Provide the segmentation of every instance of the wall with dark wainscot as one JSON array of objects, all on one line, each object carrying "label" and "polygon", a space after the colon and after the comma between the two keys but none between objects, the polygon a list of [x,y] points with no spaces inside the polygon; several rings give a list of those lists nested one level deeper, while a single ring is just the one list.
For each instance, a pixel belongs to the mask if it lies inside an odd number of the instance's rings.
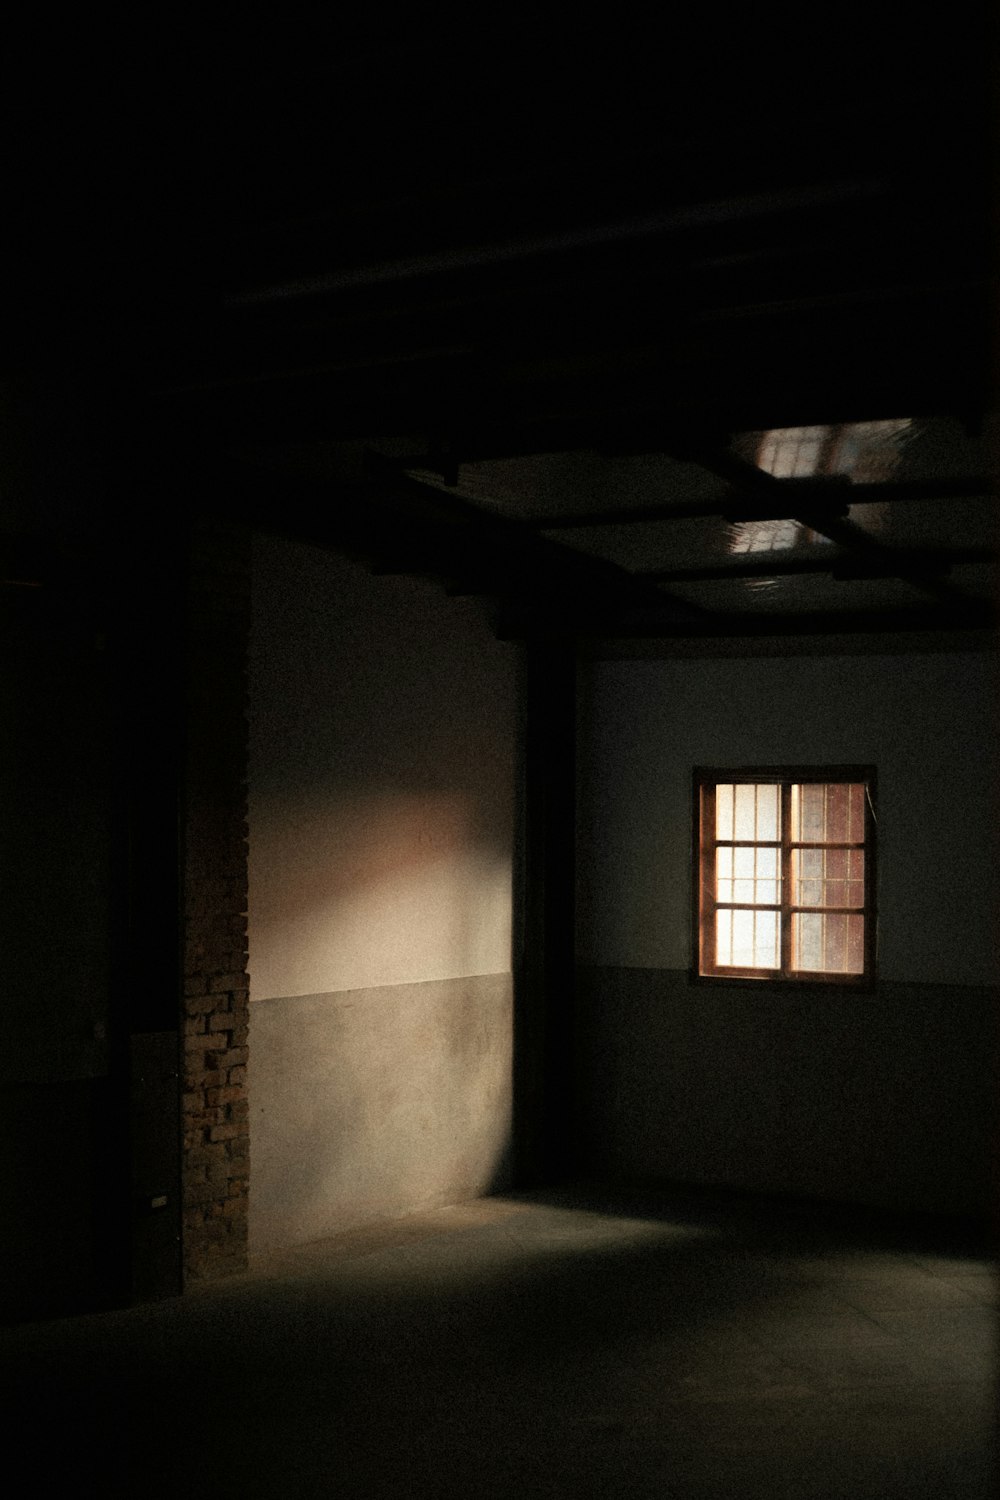
[{"label": "wall with dark wainscot", "polygon": [[331,1235],[359,1224],[481,1194],[508,1180],[512,1057],[511,889],[516,681],[513,649],[495,641],[478,605],[411,578],[375,578],[359,565],[317,549],[264,536],[255,538],[251,669],[250,926],[253,1186],[251,1196],[251,1252]]},{"label": "wall with dark wainscot", "polygon": [[[577,1084],[586,1169],[608,1175],[683,1181],[903,1208],[979,1213],[990,1206],[996,981],[996,681],[993,660],[981,654],[598,662],[581,669]],[[824,986],[694,984],[691,980],[692,768],[784,764],[875,764],[878,776],[878,983],[871,992]]]}]

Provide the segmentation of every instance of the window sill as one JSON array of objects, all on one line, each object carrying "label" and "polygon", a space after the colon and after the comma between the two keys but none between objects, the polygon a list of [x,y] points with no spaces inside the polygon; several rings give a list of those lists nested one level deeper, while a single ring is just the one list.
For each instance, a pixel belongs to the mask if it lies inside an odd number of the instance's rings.
[{"label": "window sill", "polygon": [[775,978],[767,975],[757,978],[742,975],[702,974],[689,969],[688,974],[689,983],[697,987],[716,987],[721,986],[776,993],[790,991],[814,991],[818,989],[863,992],[877,989],[878,975],[858,976],[823,975],[812,978],[797,977],[791,978]]}]

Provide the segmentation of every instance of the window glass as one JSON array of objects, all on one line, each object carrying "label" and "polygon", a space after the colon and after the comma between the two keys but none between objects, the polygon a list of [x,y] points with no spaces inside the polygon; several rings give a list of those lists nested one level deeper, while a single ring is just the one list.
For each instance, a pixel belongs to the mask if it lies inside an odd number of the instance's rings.
[{"label": "window glass", "polygon": [[776,969],[780,966],[780,937],[779,914],[773,911],[751,911],[729,908],[716,911],[716,963],[722,967]]},{"label": "window glass", "polygon": [[792,883],[791,905],[796,906],[850,907],[859,908],[864,906],[864,851],[860,849],[797,849],[792,851],[791,863]]},{"label": "window glass", "polygon": [[792,915],[792,968],[806,972],[862,974],[864,969],[864,916],[838,913],[800,913]]},{"label": "window glass", "polygon": [[821,843],[864,842],[864,785],[857,783],[808,783],[791,786],[791,838],[793,842]]}]

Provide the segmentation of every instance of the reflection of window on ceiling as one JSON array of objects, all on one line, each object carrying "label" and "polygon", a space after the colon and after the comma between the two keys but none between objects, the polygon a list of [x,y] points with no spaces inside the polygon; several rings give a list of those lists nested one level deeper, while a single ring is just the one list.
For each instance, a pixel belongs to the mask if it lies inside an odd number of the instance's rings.
[{"label": "reflection of window on ceiling", "polygon": [[743,554],[786,550],[819,540],[826,540],[811,530],[803,527],[793,520],[768,520],[766,521],[733,522],[728,525],[729,541],[729,551],[733,554]]},{"label": "reflection of window on ceiling", "polygon": [[872,483],[890,479],[899,462],[902,449],[912,434],[911,418],[857,423],[777,429],[753,435],[758,441],[753,460],[758,467],[778,478],[801,478],[823,475],[841,475],[856,483]]}]

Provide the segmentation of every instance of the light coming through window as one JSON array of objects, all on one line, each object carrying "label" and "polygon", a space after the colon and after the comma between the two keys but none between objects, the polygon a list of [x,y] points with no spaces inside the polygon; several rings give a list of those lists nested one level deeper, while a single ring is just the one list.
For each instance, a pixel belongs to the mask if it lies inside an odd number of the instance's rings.
[{"label": "light coming through window", "polygon": [[815,770],[699,770],[695,772],[695,933],[696,973],[703,977],[863,983],[873,978],[875,950],[875,776],[872,768],[838,767]]}]

